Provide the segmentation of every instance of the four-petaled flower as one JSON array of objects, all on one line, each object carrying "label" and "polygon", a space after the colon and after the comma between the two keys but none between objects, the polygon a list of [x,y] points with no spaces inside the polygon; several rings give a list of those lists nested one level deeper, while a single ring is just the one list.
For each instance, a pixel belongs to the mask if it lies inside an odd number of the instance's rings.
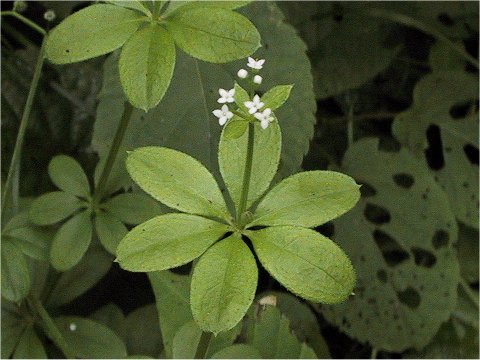
[{"label": "four-petaled flower", "polygon": [[264,106],[264,105],[263,101],[262,103],[259,96],[257,95],[255,95],[253,99],[253,101],[250,101],[244,102],[244,105],[249,109],[249,113],[252,114],[254,114]]},{"label": "four-petaled flower", "polygon": [[217,102],[222,104],[227,103],[232,103],[235,101],[233,96],[235,95],[235,89],[228,90],[228,91],[224,89],[219,89],[219,93],[221,97],[217,100]]},{"label": "four-petaled flower", "polygon": [[264,59],[256,60],[251,57],[248,57],[248,62],[247,66],[253,69],[259,70],[262,69],[263,65],[265,61]]},{"label": "four-petaled flower", "polygon": [[223,105],[221,109],[217,109],[212,112],[218,119],[219,117],[219,124],[223,126],[227,121],[233,117],[233,113],[229,111],[229,109],[227,105]]},{"label": "four-petaled flower", "polygon": [[258,119],[260,121],[262,129],[266,129],[270,123],[274,121],[274,117],[271,116],[272,112],[270,108],[268,108],[263,111],[264,112],[258,112],[254,114],[254,117]]}]

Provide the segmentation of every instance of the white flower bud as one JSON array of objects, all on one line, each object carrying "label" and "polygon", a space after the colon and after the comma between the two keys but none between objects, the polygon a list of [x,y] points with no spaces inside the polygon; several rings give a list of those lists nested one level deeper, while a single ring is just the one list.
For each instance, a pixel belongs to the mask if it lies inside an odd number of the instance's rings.
[{"label": "white flower bud", "polygon": [[54,11],[52,10],[47,10],[44,14],[44,19],[48,21],[53,21],[56,17],[56,15]]},{"label": "white flower bud", "polygon": [[255,75],[253,81],[253,82],[257,84],[261,84],[263,80],[263,78],[259,75]]},{"label": "white flower bud", "polygon": [[73,323],[70,323],[69,327],[70,331],[76,331],[77,327],[77,326],[76,324],[72,322]]},{"label": "white flower bud", "polygon": [[27,7],[27,5],[25,1],[14,1],[13,9],[12,10],[16,12],[20,13],[25,11]]},{"label": "white flower bud", "polygon": [[244,69],[240,69],[237,74],[239,78],[244,79],[248,76],[248,71]]}]

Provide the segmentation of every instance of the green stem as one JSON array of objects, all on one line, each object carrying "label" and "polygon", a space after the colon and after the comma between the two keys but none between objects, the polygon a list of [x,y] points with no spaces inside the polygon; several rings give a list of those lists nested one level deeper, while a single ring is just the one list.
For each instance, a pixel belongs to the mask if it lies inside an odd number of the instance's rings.
[{"label": "green stem", "polygon": [[460,283],[463,289],[470,300],[475,304],[478,309],[479,306],[479,302],[478,295],[474,293],[474,292],[464,278],[462,277],[460,281]]},{"label": "green stem", "polygon": [[213,333],[209,332],[202,332],[196,352],[194,358],[197,359],[204,359],[206,355]]},{"label": "green stem", "polygon": [[52,319],[39,300],[34,297],[30,297],[29,301],[32,307],[37,313],[40,317],[44,329],[46,334],[64,354],[67,358],[74,359],[76,354],[72,351]]},{"label": "green stem", "polygon": [[95,196],[96,200],[100,200],[107,184],[108,179],[116,159],[119,150],[121,146],[122,142],[130,121],[133,110],[133,106],[127,101],[124,105],[124,111],[121,119],[115,134],[112,145],[108,154],[107,159],[104,166],[95,192]]},{"label": "green stem", "polygon": [[2,196],[2,205],[1,209],[3,215],[6,207],[8,194],[11,192],[15,172],[20,163],[21,153],[30,115],[33,103],[36,93],[38,87],[39,81],[45,58],[45,48],[48,36],[45,36],[42,43],[38,56],[33,75],[32,81],[27,98],[24,111],[22,115],[14,150]]},{"label": "green stem", "polygon": [[349,109],[347,117],[348,118],[347,123],[347,133],[348,145],[350,146],[353,144],[354,140],[354,123],[353,106],[350,106]]},{"label": "green stem", "polygon": [[243,176],[243,180],[242,189],[237,215],[237,223],[240,223],[242,215],[246,209],[247,202],[250,183],[251,178],[252,164],[253,157],[254,139],[254,124],[249,122],[248,130],[248,134],[247,153],[246,157],[245,168]]},{"label": "green stem", "polygon": [[14,11],[1,11],[0,14],[2,16],[12,16],[16,18],[25,24],[41,34],[41,35],[46,36],[47,32],[41,27],[39,25],[20,14]]},{"label": "green stem", "polygon": [[372,359],[376,359],[378,354],[378,349],[374,347],[372,349],[370,358]]}]

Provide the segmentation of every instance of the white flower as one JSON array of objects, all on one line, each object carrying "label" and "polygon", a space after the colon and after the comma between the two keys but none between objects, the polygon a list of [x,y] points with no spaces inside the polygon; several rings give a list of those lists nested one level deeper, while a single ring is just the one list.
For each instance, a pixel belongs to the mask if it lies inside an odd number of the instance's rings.
[{"label": "white flower", "polygon": [[72,322],[73,323],[70,323],[69,327],[70,331],[76,331],[77,327],[77,326],[76,324]]},{"label": "white flower", "polygon": [[233,117],[233,113],[229,111],[229,109],[227,105],[223,105],[221,109],[214,110],[212,113],[218,118],[219,118],[219,124],[222,126],[230,119]]},{"label": "white flower", "polygon": [[270,108],[268,108],[263,111],[264,112],[258,112],[254,114],[255,118],[256,118],[260,121],[262,129],[266,129],[270,123],[274,121],[274,117],[271,116],[272,112]]},{"label": "white flower", "polygon": [[217,102],[222,104],[227,103],[232,103],[234,102],[234,98],[233,97],[235,94],[235,89],[228,90],[228,91],[224,89],[219,89],[219,93],[221,97],[217,100]]},{"label": "white flower", "polygon": [[244,79],[248,76],[248,71],[244,69],[240,69],[237,74],[239,78]]},{"label": "white flower", "polygon": [[55,20],[56,16],[55,12],[52,10],[47,10],[44,14],[44,19],[48,21],[52,21]]},{"label": "white flower", "polygon": [[261,76],[257,75],[255,75],[253,81],[253,82],[257,84],[261,84],[263,80],[263,78]]},{"label": "white flower", "polygon": [[249,109],[249,113],[252,114],[256,113],[259,110],[264,106],[264,103],[260,101],[260,97],[257,95],[255,95],[253,99],[253,101],[250,101],[244,102],[244,105]]},{"label": "white flower", "polygon": [[250,57],[248,57],[248,62],[247,66],[253,69],[257,69],[258,70],[262,69],[263,65],[265,61],[264,59],[256,60]]}]

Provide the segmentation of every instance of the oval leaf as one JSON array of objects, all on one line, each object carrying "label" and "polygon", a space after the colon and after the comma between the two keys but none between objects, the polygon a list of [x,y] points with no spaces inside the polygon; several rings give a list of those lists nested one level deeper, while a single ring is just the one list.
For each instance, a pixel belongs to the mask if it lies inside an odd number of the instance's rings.
[{"label": "oval leaf", "polygon": [[105,326],[88,319],[79,317],[69,317],[65,316],[54,319],[57,326],[68,345],[75,353],[77,357],[86,359],[91,358],[125,358],[127,354],[126,346],[122,341],[112,330]]},{"label": "oval leaf", "polygon": [[170,83],[172,77],[175,64],[175,47],[173,39],[168,31],[156,24],[152,24],[135,33],[127,42],[123,48],[120,56],[119,63],[120,78],[122,86],[131,104],[146,111],[151,108],[155,107],[163,97]]},{"label": "oval leaf", "polygon": [[28,265],[26,260],[20,249],[10,241],[4,239],[2,242],[1,251],[1,295],[6,299],[12,301],[17,302],[27,296],[30,289],[30,278]]},{"label": "oval leaf", "polygon": [[265,103],[264,108],[270,108],[271,110],[275,110],[284,104],[288,99],[290,95],[291,90],[293,87],[293,85],[280,85],[272,88],[268,91],[261,97],[261,101]]},{"label": "oval leaf", "polygon": [[248,121],[236,116],[235,116],[225,125],[224,136],[225,140],[232,139],[237,139],[243,135],[246,131],[248,127]]},{"label": "oval leaf", "polygon": [[296,174],[284,180],[273,188],[258,205],[252,223],[248,226],[263,225],[287,225],[307,227],[315,227],[335,218],[350,210],[358,201],[360,197],[359,187],[352,178],[344,174],[331,171],[311,171]]},{"label": "oval leaf", "polygon": [[261,357],[260,353],[253,347],[249,345],[243,344],[235,344],[225,348],[219,351],[212,356],[212,359],[260,359]]},{"label": "oval leaf", "polygon": [[165,214],[150,220],[136,227],[127,234],[117,248],[117,260],[121,267],[130,271],[146,272],[164,270],[186,264],[199,256],[222,236],[229,228],[228,226],[202,217],[188,214]]},{"label": "oval leaf", "polygon": [[248,231],[247,235],[251,240],[261,263],[272,276],[288,289],[299,296],[308,300],[325,303],[336,303],[345,300],[352,292],[355,282],[355,274],[350,261],[343,251],[331,240],[312,230],[293,226],[279,226],[267,228],[257,231]]},{"label": "oval leaf", "polygon": [[81,166],[74,158],[64,155],[60,155],[53,158],[50,162],[48,168],[49,175],[53,182],[57,187],[65,192],[82,197],[89,197],[90,193],[90,188],[88,180]]},{"label": "oval leaf", "polygon": [[95,226],[96,232],[101,243],[109,253],[115,254],[117,247],[119,243],[124,237],[128,231],[125,225],[119,220],[112,215],[108,213],[103,212],[99,212],[96,216],[95,221]]},{"label": "oval leaf", "polygon": [[13,358],[18,359],[46,359],[48,358],[42,343],[38,337],[36,333],[32,324],[25,329],[19,340],[13,356]]},{"label": "oval leaf", "polygon": [[60,191],[58,192],[52,192],[44,194],[39,197],[32,202],[29,212],[30,221],[38,225],[48,225],[56,223],[66,218],[83,206],[87,206],[83,202],[73,195]]},{"label": "oval leaf", "polygon": [[47,305],[51,307],[58,307],[68,303],[80,296],[95,285],[109,270],[112,264],[112,257],[99,247],[92,247],[75,267],[66,272],[62,273],[55,285],[48,298]]},{"label": "oval leaf", "polygon": [[149,196],[142,193],[125,193],[116,196],[110,199],[103,205],[104,209],[126,224],[132,224],[134,225],[139,224],[161,214],[162,210],[160,204]]},{"label": "oval leaf", "polygon": [[203,331],[209,331],[217,334],[222,331],[231,329],[242,319],[253,301],[257,285],[258,272],[255,260],[247,245],[242,241],[240,234],[234,234],[226,239],[222,240],[210,248],[200,259],[193,272],[191,288],[191,307],[194,318]]},{"label": "oval leaf", "polygon": [[86,252],[91,241],[92,233],[92,225],[89,213],[85,211],[76,215],[61,226],[53,240],[50,251],[50,260],[53,267],[60,271],[66,271],[78,263]]},{"label": "oval leaf", "polygon": [[[257,123],[248,128],[254,129],[254,141],[251,176],[247,202],[247,209],[266,191],[276,173],[280,159],[281,145],[281,133],[280,128],[277,122],[272,123],[267,129],[263,130]],[[227,139],[227,126],[222,133],[219,145],[219,164],[221,173],[237,209],[239,205],[243,184],[247,151],[248,135],[249,130],[237,139]]]},{"label": "oval leaf", "polygon": [[168,18],[167,27],[171,32],[177,45],[188,54],[201,60],[216,63],[223,63],[228,62],[246,57],[251,54],[260,47],[260,36],[254,25],[245,17],[235,12],[225,9],[214,7],[187,7],[180,8]]},{"label": "oval leaf", "polygon": [[47,58],[52,62],[58,64],[63,64],[76,62],[92,58],[106,54],[122,46],[133,33],[137,30],[140,25],[142,20],[147,19],[134,11],[121,7],[109,4],[96,4],[83,9],[68,17],[50,32],[47,42],[46,51]]},{"label": "oval leaf", "polygon": [[168,206],[185,212],[228,219],[229,217],[224,200],[215,180],[209,171],[197,160],[179,151],[161,147],[143,147],[135,150],[129,154],[126,162],[128,171],[135,182],[146,192],[156,199]]}]

